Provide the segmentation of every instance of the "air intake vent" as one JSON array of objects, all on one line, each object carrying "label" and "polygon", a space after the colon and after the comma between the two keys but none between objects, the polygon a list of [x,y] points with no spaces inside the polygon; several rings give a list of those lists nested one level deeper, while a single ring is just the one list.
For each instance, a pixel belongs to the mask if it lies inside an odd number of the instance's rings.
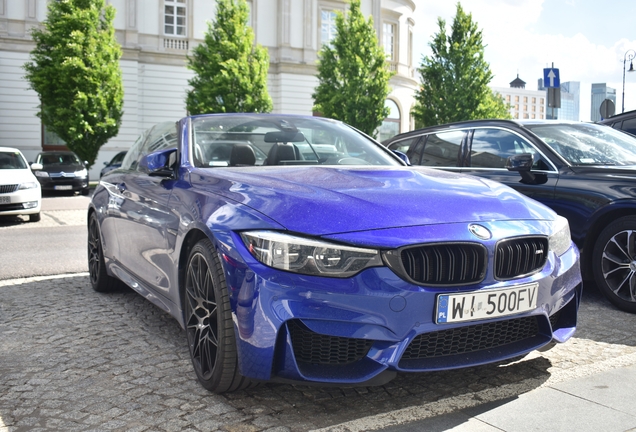
[{"label": "air intake vent", "polygon": [[498,242],[496,247],[494,269],[495,267],[495,277],[501,280],[505,280],[517,278],[529,275],[541,270],[546,263],[548,251],[548,239],[545,237],[524,237],[506,240]]},{"label": "air intake vent", "polygon": [[449,285],[470,284],[480,282],[485,276],[487,264],[486,250],[483,245],[472,243],[448,243],[440,244],[425,245],[401,250],[401,261],[405,272],[409,279],[417,283],[427,285]]},{"label": "air intake vent", "polygon": [[17,184],[11,184],[9,185],[0,185],[0,194],[3,194],[12,193],[16,191],[17,191],[19,185]]}]

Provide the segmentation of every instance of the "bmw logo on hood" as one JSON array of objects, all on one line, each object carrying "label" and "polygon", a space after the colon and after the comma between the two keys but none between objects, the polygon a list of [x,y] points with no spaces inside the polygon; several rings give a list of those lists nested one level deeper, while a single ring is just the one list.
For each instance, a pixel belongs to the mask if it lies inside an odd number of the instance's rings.
[{"label": "bmw logo on hood", "polygon": [[468,227],[469,231],[474,235],[479,238],[483,240],[487,240],[491,238],[492,237],[492,233],[486,227],[476,224],[470,224]]}]

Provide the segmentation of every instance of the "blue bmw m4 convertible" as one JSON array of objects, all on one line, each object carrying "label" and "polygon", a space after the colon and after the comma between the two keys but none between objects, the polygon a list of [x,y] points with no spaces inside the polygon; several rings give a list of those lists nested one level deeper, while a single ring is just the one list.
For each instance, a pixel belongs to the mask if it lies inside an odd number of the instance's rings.
[{"label": "blue bmw m4 convertible", "polygon": [[264,381],[336,384],[344,386],[384,384],[399,372],[422,372],[468,367],[509,359],[568,340],[575,331],[582,288],[578,251],[571,241],[568,222],[548,208],[494,181],[408,165],[404,155],[396,154],[348,125],[324,118],[266,114],[223,114],[195,116],[157,125],[143,133],[128,152],[121,167],[103,176],[88,209],[88,255],[91,285],[97,292],[110,291],[122,282],[174,317],[185,330],[194,369],[202,385],[212,392],[234,391]]}]

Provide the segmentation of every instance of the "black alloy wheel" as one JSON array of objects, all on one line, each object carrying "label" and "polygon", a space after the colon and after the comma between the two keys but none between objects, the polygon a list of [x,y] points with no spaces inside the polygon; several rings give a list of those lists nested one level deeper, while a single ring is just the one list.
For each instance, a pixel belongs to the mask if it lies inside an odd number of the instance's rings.
[{"label": "black alloy wheel", "polygon": [[238,366],[238,356],[232,314],[222,266],[213,245],[207,238],[198,242],[191,250],[186,268],[184,296],[184,308],[187,338],[192,362],[197,376],[203,387],[212,392],[219,393],[241,389],[251,386],[252,382],[240,374]]},{"label": "black alloy wheel", "polygon": [[593,266],[594,274],[597,285],[603,294],[618,308],[627,312],[636,313],[636,216],[627,216],[616,220],[609,224],[601,233],[596,242],[593,253]]},{"label": "black alloy wheel", "polygon": [[90,280],[93,290],[100,292],[107,292],[112,291],[121,286],[122,284],[119,280],[108,275],[106,269],[103,255],[99,225],[96,215],[94,213],[90,215],[88,230],[88,264]]}]

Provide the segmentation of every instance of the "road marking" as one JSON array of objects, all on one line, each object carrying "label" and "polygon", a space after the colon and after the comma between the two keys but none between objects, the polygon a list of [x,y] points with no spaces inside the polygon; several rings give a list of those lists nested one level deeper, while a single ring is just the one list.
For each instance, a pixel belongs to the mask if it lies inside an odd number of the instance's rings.
[{"label": "road marking", "polygon": [[79,273],[63,274],[58,275],[40,276],[26,278],[10,279],[4,280],[0,280],[0,287],[23,284],[28,283],[42,281],[75,277],[84,277],[90,274],[87,272],[83,272]]}]

